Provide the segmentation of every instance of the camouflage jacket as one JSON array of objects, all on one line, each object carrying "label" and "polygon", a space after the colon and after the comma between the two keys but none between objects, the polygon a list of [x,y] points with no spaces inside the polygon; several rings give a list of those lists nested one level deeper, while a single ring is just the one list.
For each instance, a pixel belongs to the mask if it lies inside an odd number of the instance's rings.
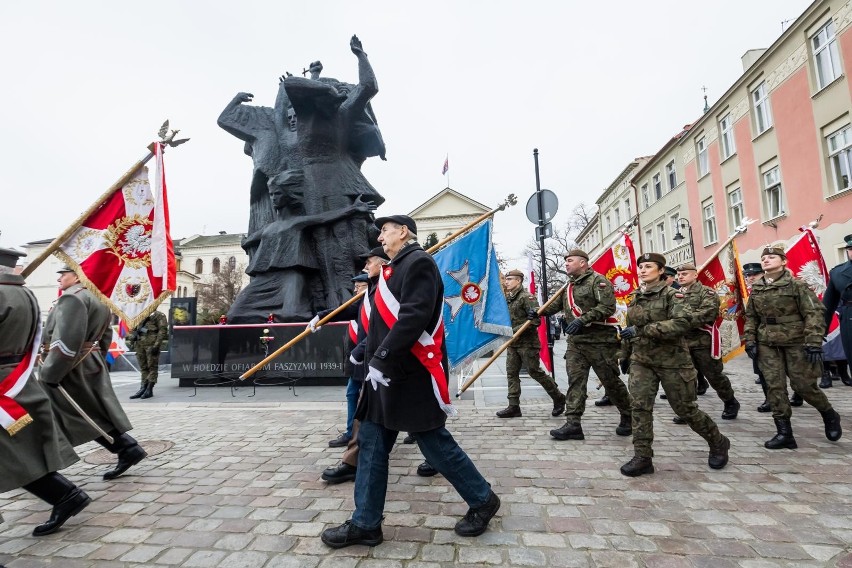
[{"label": "camouflage jacket", "polygon": [[700,328],[705,325],[711,325],[718,319],[721,301],[715,290],[697,281],[691,285],[677,289],[683,296],[683,301],[688,309],[690,322],[692,329],[686,332],[685,337],[690,347],[709,347],[711,343],[711,335]]},{"label": "camouflage jacket", "polygon": [[[527,314],[529,310],[537,310],[539,306],[536,298],[522,287],[520,287],[513,292],[507,292],[506,297],[510,315],[513,332],[517,332],[520,327],[528,321]],[[537,328],[541,322],[540,318],[533,321],[531,326],[516,340],[512,343],[512,347],[524,349],[529,348],[540,349],[541,345],[538,336]]]},{"label": "camouflage jacket", "polygon": [[[591,270],[580,275],[569,279],[574,303],[582,313],[578,318],[583,322],[584,327],[579,334],[567,337],[569,341],[576,343],[618,343],[615,327],[602,323],[616,312],[616,302],[612,284],[602,275]],[[545,315],[550,315],[563,311],[566,325],[577,318],[571,308],[568,298],[568,287],[545,311]]]},{"label": "camouflage jacket", "polygon": [[149,347],[160,346],[168,337],[168,324],[166,316],[162,312],[154,311],[134,330],[135,342],[135,347]]},{"label": "camouflage jacket", "polygon": [[661,281],[645,288],[637,290],[631,298],[627,312],[627,325],[636,327],[637,336],[629,340],[624,340],[618,355],[620,359],[629,359],[634,362],[653,367],[668,368],[691,368],[693,364],[684,335],[692,326],[687,306],[683,301],[684,295]]},{"label": "camouflage jacket", "polygon": [[746,342],[754,342],[770,346],[821,346],[825,329],[824,312],[825,308],[816,295],[804,282],[793,277],[786,269],[780,277],[770,282],[764,276],[754,283],[746,308],[746,321],[744,329],[744,338]]}]

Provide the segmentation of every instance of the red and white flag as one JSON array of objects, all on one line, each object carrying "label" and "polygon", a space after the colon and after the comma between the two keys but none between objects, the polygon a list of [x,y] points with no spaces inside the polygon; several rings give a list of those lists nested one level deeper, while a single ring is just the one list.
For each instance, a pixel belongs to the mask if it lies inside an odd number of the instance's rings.
[{"label": "red and white flag", "polygon": [[[802,280],[813,290],[821,300],[827,287],[829,272],[816,237],[810,227],[803,227],[799,229],[802,233],[796,241],[788,247],[786,254],[787,258],[787,267],[795,278]],[[827,341],[830,341],[839,335],[839,322],[835,312],[829,327]]]},{"label": "red and white flag", "polygon": [[[540,360],[549,373],[553,373],[553,365],[548,344],[547,330],[548,322],[548,318],[541,316],[541,322],[538,328],[538,334],[541,346],[540,351]],[[524,270],[525,279],[529,284],[529,292],[537,298],[539,305],[543,304],[540,291],[537,289],[537,285],[533,268],[533,260],[531,255],[528,255],[528,264],[526,270]]]},{"label": "red and white flag", "polygon": [[613,285],[616,299],[617,310],[614,316],[618,321],[618,325],[624,327],[626,323],[626,313],[629,297],[638,287],[638,274],[632,241],[627,234],[623,234],[620,238],[596,260],[591,265],[592,269],[607,278]]},{"label": "red and white flag", "polygon": [[701,328],[711,335],[711,356],[726,362],[741,352],[741,339],[745,322],[744,282],[742,281],[740,261],[735,243],[732,242],[721,250],[705,264],[698,276],[700,282],[714,290],[720,299],[720,307],[715,323]]},{"label": "red and white flag", "polygon": [[74,232],[54,253],[76,271],[82,283],[133,329],[160,304],[176,287],[176,268],[173,245],[169,232],[169,219],[164,169],[162,162],[162,144],[154,143],[157,166],[156,196],[149,185],[147,167],[141,167],[127,183],[110,194],[89,216],[78,221]]}]

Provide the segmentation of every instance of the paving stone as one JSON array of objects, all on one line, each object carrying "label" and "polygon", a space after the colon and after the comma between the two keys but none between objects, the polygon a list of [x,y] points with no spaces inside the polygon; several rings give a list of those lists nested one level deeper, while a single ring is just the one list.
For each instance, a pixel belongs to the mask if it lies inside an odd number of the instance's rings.
[{"label": "paving stone", "polygon": [[150,561],[164,550],[164,547],[147,545],[140,545],[133,548],[118,559],[124,562],[131,562],[146,563]]},{"label": "paving stone", "polygon": [[222,560],[226,557],[227,553],[222,551],[214,551],[205,550],[195,552],[186,560],[182,566],[187,567],[192,567],[207,568],[221,565]]},{"label": "paving stone", "polygon": [[485,548],[472,546],[459,549],[457,562],[461,564],[490,565],[499,565],[503,563],[503,556],[501,551],[489,548]]},{"label": "paving stone", "polygon": [[508,550],[509,564],[512,566],[547,566],[547,559],[546,555],[543,551],[527,548],[512,548]]}]

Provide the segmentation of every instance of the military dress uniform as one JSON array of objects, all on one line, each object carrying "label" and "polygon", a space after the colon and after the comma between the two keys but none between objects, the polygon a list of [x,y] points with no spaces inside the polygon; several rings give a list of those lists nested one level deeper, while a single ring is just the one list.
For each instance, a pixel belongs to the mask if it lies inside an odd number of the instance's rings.
[{"label": "military dress uniform", "polygon": [[141,373],[141,383],[139,391],[129,397],[132,399],[146,399],[153,396],[153,387],[157,384],[159,360],[162,343],[168,339],[168,322],[166,316],[161,312],[156,310],[140,323],[132,333],[137,360],[139,364]]},{"label": "military dress uniform", "polygon": [[[118,456],[118,466],[104,474],[104,479],[114,479],[147,456],[146,451],[126,432],[133,428],[115,394],[103,355],[111,344],[110,311],[79,283],[65,289],[48,315],[47,328],[51,334],[43,339],[47,347],[39,378],[46,386],[58,421],[72,445],[77,446],[93,440]],[[95,423],[115,440],[112,444],[102,437],[85,421],[58,390],[52,387],[61,385]],[[73,272],[66,267],[59,272]]]},{"label": "military dress uniform", "polygon": [[[560,440],[575,439],[584,439],[581,423],[586,404],[589,372],[592,368],[606,390],[607,395],[620,412],[621,420],[616,430],[616,434],[626,436],[631,434],[631,420],[630,397],[625,385],[620,378],[617,363],[617,354],[620,343],[614,323],[606,321],[616,313],[616,303],[613,286],[605,277],[590,269],[581,274],[570,277],[565,290],[546,310],[546,315],[563,312],[567,327],[566,367],[569,385],[566,395],[566,422],[563,427],[549,432],[553,437]],[[587,257],[583,251],[568,251],[576,256]]]},{"label": "military dress uniform", "polygon": [[[830,271],[828,285],[823,297],[823,303],[826,309],[825,316],[825,325],[827,329],[831,322],[833,314],[837,312],[839,320],[842,345],[847,361],[852,361],[852,258],[843,263],[836,266]],[[852,250],[852,234],[844,237],[847,254]]]},{"label": "military dress uniform", "polygon": [[[520,373],[522,366],[526,368],[529,375],[542,386],[554,403],[552,416],[558,416],[564,411],[565,399],[554,379],[544,371],[540,363],[540,354],[541,346],[537,328],[541,322],[541,318],[536,316],[530,319],[530,315],[538,310],[539,306],[535,297],[521,286],[506,294],[513,332],[517,332],[519,328],[529,320],[533,323],[506,349],[506,369],[508,384],[508,407],[496,413],[498,417],[505,418],[518,417],[522,415],[520,407],[521,386]],[[517,274],[524,277],[519,271],[510,271],[507,275]]]},{"label": "military dress uniform", "polygon": [[[825,330],[824,306],[806,283],[794,278],[785,268],[779,277],[773,279],[765,275],[754,283],[746,308],[746,320],[744,331],[747,354],[756,359],[767,383],[767,397],[777,429],[777,435],[765,443],[765,447],[772,449],[797,447],[790,420],[792,413],[786,390],[786,377],[790,377],[790,384],[794,391],[821,413],[825,426],[826,437],[833,442],[841,437],[840,417],[832,407],[826,396],[816,385],[822,374],[821,356],[823,335]],[[761,255],[778,255],[786,258],[783,248],[767,247]]]},{"label": "military dress uniform", "polygon": [[[623,340],[619,358],[624,363],[629,362],[629,390],[632,400],[632,421],[634,458],[621,468],[623,475],[636,476],[653,472],[653,408],[657,391],[661,385],[675,414],[685,419],[690,428],[707,441],[709,448],[708,466],[719,470],[727,464],[730,441],[722,435],[714,421],[697,406],[695,371],[684,335],[691,327],[688,310],[680,292],[666,285],[664,279],[650,284],[644,284],[632,295],[627,312],[628,327],[622,333],[629,338]],[[647,253],[636,260],[640,263],[653,261],[663,267],[665,263],[664,257],[656,253]]]}]

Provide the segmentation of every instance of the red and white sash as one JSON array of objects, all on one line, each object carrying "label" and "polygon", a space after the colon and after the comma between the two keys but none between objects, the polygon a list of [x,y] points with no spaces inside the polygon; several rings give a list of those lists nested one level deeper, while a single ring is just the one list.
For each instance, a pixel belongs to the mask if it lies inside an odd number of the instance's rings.
[{"label": "red and white sash", "polygon": [[0,425],[12,436],[33,421],[30,415],[14,399],[21,391],[31,376],[41,342],[42,331],[40,317],[36,317],[36,332],[30,350],[7,377],[0,381]]},{"label": "red and white sash", "polygon": [[[583,312],[578,305],[576,305],[573,295],[573,283],[569,282],[566,292],[566,295],[570,309],[575,318],[578,318],[583,315]],[[595,323],[614,326],[619,325],[619,319],[613,315],[609,317],[603,322],[591,322]]]},{"label": "red and white sash", "polygon": [[358,321],[353,319],[349,321],[348,332],[349,337],[353,344],[357,344],[358,342],[357,335],[358,337]]},{"label": "red and white sash", "polygon": [[[429,371],[435,396],[440,408],[449,416],[457,416],[457,409],[453,406],[449,395],[446,371],[443,366],[443,359],[442,346],[444,338],[444,331],[443,318],[441,313],[435,328],[431,334],[423,331],[411,351],[422,365]],[[390,330],[398,320],[400,305],[398,300],[389,290],[385,277],[385,272],[381,271],[377,289],[375,295],[376,307],[380,316]]]},{"label": "red and white sash", "polygon": [[700,329],[710,334],[711,338],[711,357],[715,359],[720,359],[722,355],[722,346],[720,329],[722,318],[717,318],[713,324],[704,324]]}]

